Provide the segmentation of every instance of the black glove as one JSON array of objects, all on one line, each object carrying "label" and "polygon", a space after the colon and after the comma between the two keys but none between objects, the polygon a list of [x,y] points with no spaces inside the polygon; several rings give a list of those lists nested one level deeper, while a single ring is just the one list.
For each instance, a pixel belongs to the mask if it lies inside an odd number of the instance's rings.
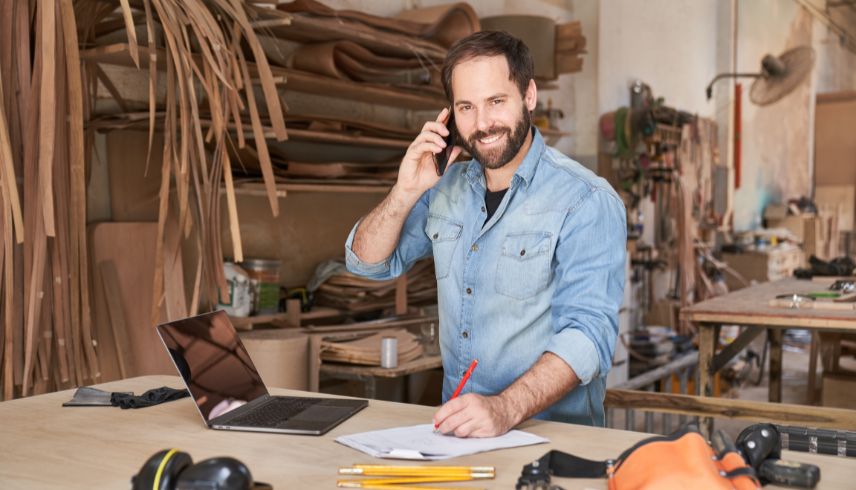
[{"label": "black glove", "polygon": [[111,405],[118,406],[123,409],[136,408],[142,408],[167,402],[183,398],[189,396],[189,392],[185,389],[177,389],[166,387],[163,387],[149,390],[139,396],[130,395],[125,393],[111,393]]}]

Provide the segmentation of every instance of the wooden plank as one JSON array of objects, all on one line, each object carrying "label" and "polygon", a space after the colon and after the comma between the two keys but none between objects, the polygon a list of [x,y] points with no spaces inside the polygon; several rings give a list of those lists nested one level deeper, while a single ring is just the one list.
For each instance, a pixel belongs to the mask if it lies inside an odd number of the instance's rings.
[{"label": "wooden plank", "polygon": [[137,68],[140,67],[138,47],[136,33],[136,28],[133,19],[133,14],[128,0],[120,0],[121,8],[125,25],[125,29],[128,37],[129,47],[129,53]]},{"label": "wooden plank", "polygon": [[[334,193],[357,194],[386,194],[391,190],[392,185],[356,185],[332,183],[328,184],[301,184],[296,182],[294,183],[280,183],[276,185],[279,197],[286,197],[289,192],[300,193]],[[264,190],[252,183],[242,183],[236,186],[236,193],[248,196],[254,196],[267,195]]]},{"label": "wooden plank", "polygon": [[[279,204],[276,195],[275,182],[275,178],[273,174],[273,167],[268,149],[266,144],[259,144],[256,148],[271,211],[274,217],[279,216]],[[238,58],[240,63],[245,85],[245,94],[251,121],[251,125],[254,137],[258,142],[264,139],[262,127],[255,99],[254,90],[249,74],[247,64],[241,52],[238,50]],[[237,244],[233,244],[234,250],[238,249]]]},{"label": "wooden plank", "polygon": [[312,320],[338,317],[344,314],[341,310],[325,307],[317,307],[308,312],[299,312],[300,316],[300,320],[296,325],[289,322],[289,313],[281,313],[266,315],[259,315],[247,317],[230,317],[230,321],[237,330],[252,330],[253,326],[263,324],[272,324],[281,328],[290,327],[297,327],[303,322]]},{"label": "wooden plank", "polygon": [[783,329],[768,329],[769,354],[769,402],[781,402],[782,396],[782,351]]},{"label": "wooden plank", "polygon": [[748,346],[763,330],[762,328],[754,327],[749,326],[742,333],[714,357],[711,361],[710,370],[711,374],[715,374],[720,370],[735,356]]},{"label": "wooden plank", "polygon": [[408,273],[404,273],[396,279],[395,288],[395,314],[399,316],[407,314],[408,310],[408,304],[407,291],[408,287],[407,278]]},{"label": "wooden plank", "polygon": [[711,396],[713,385],[713,374],[710,368],[712,360],[716,350],[718,334],[716,336],[717,327],[714,325],[705,325],[698,325],[699,353],[699,379],[698,394],[702,396]]},{"label": "wooden plank", "polygon": [[[127,335],[132,348],[134,361],[128,375],[133,376],[144,374],[170,374],[175,372],[175,368],[156,333],[150,315],[154,301],[152,287],[154,271],[157,230],[157,223],[147,222],[133,222],[129,223],[105,222],[90,226],[91,261],[94,266],[107,260],[115,264],[119,285],[118,298],[123,307],[127,325]],[[96,323],[108,326],[109,318],[96,317]],[[159,312],[158,322],[164,319],[163,306]]]},{"label": "wooden plank", "polygon": [[851,430],[856,430],[856,411],[842,409],[750,401],[735,399],[728,399],[624,390],[607,390],[604,404],[608,407],[651,411],[704,417],[718,417],[824,428],[833,428]]},{"label": "wooden plank", "polygon": [[0,184],[3,188],[4,200],[9,200],[10,212],[14,225],[16,240],[17,243],[22,243],[24,238],[23,221],[20,201],[13,164],[12,147],[7,120],[4,107],[3,74],[0,72]]},{"label": "wooden plank", "polygon": [[14,270],[13,231],[12,220],[8,213],[7,194],[2,195],[4,204],[3,215],[1,219],[3,226],[3,250],[2,254],[3,258],[2,276],[2,290],[3,296],[0,302],[3,306],[2,320],[3,336],[3,343],[0,347],[3,351],[2,356],[2,365],[0,369],[3,384],[2,399],[7,400],[12,398],[14,393],[13,366],[13,347],[15,343],[13,324],[14,320],[13,313],[15,311],[13,294],[14,288]]},{"label": "wooden plank", "polygon": [[133,352],[128,337],[128,329],[124,309],[120,300],[121,290],[115,264],[108,259],[99,263],[100,275],[103,286],[103,291],[108,309],[109,323],[113,336],[114,345],[121,377],[126,379],[133,363],[130,358]]},{"label": "wooden plank", "polygon": [[819,333],[815,331],[811,331],[811,338],[809,368],[807,390],[807,396],[808,404],[814,405],[817,400],[817,392],[816,388],[817,384],[817,367],[818,355],[820,347],[820,342]]},{"label": "wooden plank", "polygon": [[39,147],[38,158],[39,180],[39,191],[42,201],[43,222],[46,236],[55,236],[53,195],[52,188],[52,172],[55,147],[56,113],[56,12],[57,4],[52,0],[39,0],[37,11],[37,17],[39,25],[39,41],[36,48],[40,50],[41,59],[39,105]]},{"label": "wooden plank", "polygon": [[181,244],[181,231],[178,223],[174,218],[167,222],[165,229],[164,279],[164,302],[167,322],[188,317],[189,313],[187,303]]},{"label": "wooden plank", "polygon": [[390,317],[379,320],[364,322],[351,323],[342,325],[308,326],[303,328],[304,331],[311,333],[324,333],[347,332],[382,329],[397,327],[415,326],[439,321],[437,316],[421,316],[410,318],[400,318]]}]

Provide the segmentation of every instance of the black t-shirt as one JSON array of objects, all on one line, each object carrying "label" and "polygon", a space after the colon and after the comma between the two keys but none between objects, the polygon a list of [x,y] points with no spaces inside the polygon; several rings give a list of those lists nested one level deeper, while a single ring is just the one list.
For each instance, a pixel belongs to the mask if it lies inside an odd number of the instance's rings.
[{"label": "black t-shirt", "polygon": [[486,190],[485,195],[485,204],[487,215],[485,220],[485,224],[489,221],[495,212],[498,208],[502,200],[508,189],[508,188],[502,190],[493,192],[495,191]]}]

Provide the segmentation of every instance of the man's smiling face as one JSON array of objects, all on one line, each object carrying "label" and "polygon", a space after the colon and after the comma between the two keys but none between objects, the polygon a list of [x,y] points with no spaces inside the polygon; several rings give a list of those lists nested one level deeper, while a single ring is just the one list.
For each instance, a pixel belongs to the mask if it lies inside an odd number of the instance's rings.
[{"label": "man's smiling face", "polygon": [[509,68],[505,56],[475,57],[455,65],[451,78],[456,122],[463,147],[487,169],[498,169],[512,161],[519,152],[525,141],[530,129],[530,110],[534,109],[535,101],[534,84],[530,83],[524,98],[515,82],[509,78]]}]

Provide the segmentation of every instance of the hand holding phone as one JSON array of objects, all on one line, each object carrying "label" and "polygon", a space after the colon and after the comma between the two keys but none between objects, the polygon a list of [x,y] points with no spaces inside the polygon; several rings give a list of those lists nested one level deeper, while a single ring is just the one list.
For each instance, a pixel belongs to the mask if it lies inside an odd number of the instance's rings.
[{"label": "hand holding phone", "polygon": [[453,150],[457,142],[457,133],[454,116],[454,110],[450,109],[448,119],[446,123],[446,127],[449,133],[444,139],[446,145],[442,152],[436,155],[435,159],[437,166],[437,171],[438,175],[442,176],[447,168]]}]

